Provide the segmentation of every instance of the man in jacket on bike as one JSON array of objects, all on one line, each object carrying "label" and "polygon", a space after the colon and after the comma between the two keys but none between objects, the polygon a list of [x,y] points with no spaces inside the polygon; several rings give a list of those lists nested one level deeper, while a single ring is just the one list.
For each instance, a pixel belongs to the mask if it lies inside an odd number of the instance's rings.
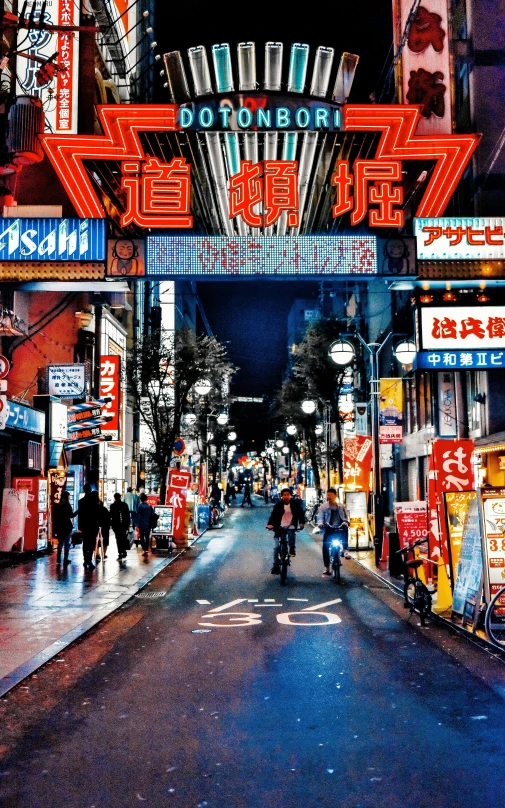
[{"label": "man in jacket on bike", "polygon": [[297,529],[303,529],[305,524],[305,516],[301,501],[297,499],[293,499],[290,489],[286,488],[281,491],[281,500],[275,504],[268,521],[267,528],[275,531],[272,574],[278,574],[280,571],[278,565],[278,557],[279,533],[281,527],[288,530],[289,551],[291,556],[296,556],[296,551],[295,542]]},{"label": "man in jacket on bike", "polygon": [[347,551],[349,519],[347,512],[344,506],[338,502],[337,491],[333,488],[329,488],[327,492],[327,503],[323,503],[320,507],[317,516],[317,523],[319,527],[323,528],[323,543],[322,550],[325,569],[323,576],[331,576],[330,565],[330,547],[332,539],[337,535],[342,540],[343,554],[346,559],[351,557]]}]

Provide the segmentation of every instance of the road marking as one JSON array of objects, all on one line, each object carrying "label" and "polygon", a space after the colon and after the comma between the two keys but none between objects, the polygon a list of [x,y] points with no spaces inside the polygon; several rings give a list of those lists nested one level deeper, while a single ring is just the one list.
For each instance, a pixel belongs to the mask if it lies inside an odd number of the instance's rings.
[{"label": "road marking", "polygon": [[239,604],[247,601],[247,598],[241,598],[227,603],[222,606],[213,609],[208,612],[211,613],[218,613],[224,611],[229,608],[233,607]]},{"label": "road marking", "polygon": [[283,605],[284,604],[270,603],[266,603],[260,604],[262,603],[257,603],[255,607],[282,607]]},{"label": "road marking", "polygon": [[258,599],[248,599],[247,603],[258,603]]},{"label": "road marking", "polygon": [[287,598],[288,601],[299,602],[308,602],[308,599],[306,598]]},{"label": "road marking", "polygon": [[265,599],[265,603],[267,603],[271,602],[271,603],[275,602],[275,599],[272,599],[268,598],[270,599]]},{"label": "road marking", "polygon": [[196,602],[201,605],[210,605],[211,603],[210,601],[203,599],[197,599],[197,601]]},{"label": "road marking", "polygon": [[304,608],[301,612],[306,612],[317,611],[325,608],[332,605],[337,604],[342,602],[340,598],[338,598],[333,600],[321,603],[314,606]]}]

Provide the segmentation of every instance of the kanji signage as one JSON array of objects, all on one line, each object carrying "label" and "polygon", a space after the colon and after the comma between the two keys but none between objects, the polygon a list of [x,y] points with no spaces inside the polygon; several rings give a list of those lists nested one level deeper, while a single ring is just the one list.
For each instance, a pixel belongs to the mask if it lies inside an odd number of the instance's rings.
[{"label": "kanji signage", "polygon": [[171,506],[173,511],[172,516],[172,526],[174,540],[185,540],[186,493],[191,484],[191,473],[187,471],[174,469],[170,469],[168,477],[168,484],[165,504]]},{"label": "kanji signage", "polygon": [[379,381],[379,443],[384,444],[401,443],[403,434],[403,380],[400,378],[381,378]]},{"label": "kanji signage", "polygon": [[103,261],[105,257],[105,221],[85,219],[23,218],[2,218],[0,226],[0,260],[5,261]]},{"label": "kanji signage", "polygon": [[490,488],[481,490],[481,501],[483,518],[484,536],[485,579],[488,599],[492,597],[497,592],[505,587],[505,488]]},{"label": "kanji signage", "polygon": [[357,436],[344,439],[344,449],[343,458],[344,490],[351,491],[361,490],[368,491],[370,486],[370,476],[372,461],[372,438],[365,436]]},{"label": "kanji signage", "polygon": [[475,441],[466,439],[450,440],[434,440],[433,447],[433,462],[434,466],[437,492],[440,495],[447,492],[468,491],[474,490],[474,474],[471,460]]},{"label": "kanji signage", "polygon": [[[54,0],[45,4],[29,0],[23,8],[25,17],[33,19],[34,23],[28,32],[21,28],[18,35],[18,47],[37,60],[18,59],[17,67],[18,75],[18,95],[39,96],[43,102],[47,128],[56,133],[72,133],[77,131],[79,48],[79,41],[74,32],[61,31],[57,33],[37,28],[43,8],[43,22],[50,25],[67,26],[78,26],[80,7],[74,0]],[[41,62],[55,55],[57,59],[57,69],[50,70],[51,62],[47,70],[41,70]]]},{"label": "kanji signage", "polygon": [[[262,162],[241,161],[240,172],[230,177],[230,218],[240,217],[249,226],[255,228],[269,227],[278,221],[283,212],[287,212],[287,227],[299,227],[298,208],[298,161],[276,160],[266,160]],[[264,215],[255,212],[259,203],[263,203]]]},{"label": "kanji signage", "polygon": [[421,309],[421,346],[423,350],[437,349],[442,351],[453,350],[487,350],[499,348],[505,348],[505,306],[496,306],[466,307],[459,306],[455,307],[426,307]]},{"label": "kanji signage", "polygon": [[393,0],[395,43],[395,53],[401,56],[402,91],[403,99],[409,103],[422,105],[422,118],[417,129],[417,134],[452,133],[451,84],[451,71],[449,37],[448,0],[430,0],[429,4],[412,4],[412,0]]},{"label": "kanji signage", "polygon": [[50,365],[47,367],[48,379],[48,394],[64,398],[82,398],[85,392],[85,364],[64,364],[62,365]]},{"label": "kanji signage", "polygon": [[417,243],[418,260],[501,260],[505,259],[505,217],[480,218],[440,218],[414,219],[414,232]]},{"label": "kanji signage", "polygon": [[227,277],[252,275],[276,277],[306,275],[374,275],[377,271],[377,245],[375,236],[366,236],[240,237],[231,238],[218,236],[191,237],[157,235],[146,237],[146,254],[147,276],[179,276],[196,275],[208,277]]},{"label": "kanji signage", "polygon": [[[51,134],[41,136],[44,148],[80,217],[105,218],[105,212],[96,192],[96,185],[83,164],[84,160],[114,160],[122,166],[122,186],[128,202],[121,223],[163,229],[192,227],[189,203],[191,168],[184,157],[175,157],[167,164],[144,152],[139,132],[181,131],[179,105],[118,105],[98,106],[98,118],[105,135],[64,136]],[[419,138],[415,132],[421,117],[420,108],[414,105],[347,105],[342,108],[342,124],[345,131],[379,132],[380,136],[374,158],[356,160],[352,172],[347,161],[338,161],[332,182],[337,187],[333,218],[351,211],[353,224],[358,224],[368,215],[372,227],[401,227],[403,223],[401,176],[403,160],[435,161],[417,211],[417,217],[436,217],[442,215],[478,143],[479,136],[473,134],[441,135]],[[263,200],[269,205],[264,217],[275,221],[279,209],[286,211],[292,222],[297,212],[294,194],[296,161],[273,160],[260,164],[247,161],[230,178],[230,215],[256,216],[250,201],[259,195],[257,180],[272,182],[274,192],[263,191]]]},{"label": "kanji signage", "polygon": [[416,357],[415,366],[418,369],[447,370],[449,368],[454,370],[461,369],[473,369],[480,370],[493,369],[505,367],[505,350],[497,350],[493,351],[419,351]]},{"label": "kanji signage", "polygon": [[400,542],[400,547],[404,548],[412,544],[420,539],[426,538],[428,534],[428,511],[427,502],[423,501],[413,501],[409,502],[394,502],[395,515]]},{"label": "kanji signage", "polygon": [[120,367],[120,357],[117,355],[110,355],[106,356],[102,356],[100,362],[100,380],[99,385],[100,397],[111,399],[103,405],[102,410],[103,414],[112,416],[111,420],[102,427],[102,432],[112,435],[112,439],[116,441],[120,439],[120,432],[121,390]]}]

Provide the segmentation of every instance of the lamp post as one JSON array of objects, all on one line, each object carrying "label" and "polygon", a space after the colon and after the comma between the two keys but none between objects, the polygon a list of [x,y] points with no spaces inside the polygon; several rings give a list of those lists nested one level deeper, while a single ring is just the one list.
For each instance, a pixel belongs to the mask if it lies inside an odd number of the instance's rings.
[{"label": "lamp post", "polygon": [[[382,488],[380,457],[379,422],[379,400],[380,396],[379,359],[380,354],[389,339],[394,335],[390,331],[380,343],[367,343],[360,334],[357,332],[351,336],[356,338],[367,352],[370,364],[371,419],[372,423],[372,443],[373,496],[375,565],[379,566],[382,549],[382,542],[384,522],[384,506]],[[348,340],[338,340],[330,346],[329,355],[336,363],[342,367],[352,362],[355,357],[355,348]],[[415,344],[411,340],[403,341],[395,348],[395,356],[402,365],[411,365],[416,354]]]}]

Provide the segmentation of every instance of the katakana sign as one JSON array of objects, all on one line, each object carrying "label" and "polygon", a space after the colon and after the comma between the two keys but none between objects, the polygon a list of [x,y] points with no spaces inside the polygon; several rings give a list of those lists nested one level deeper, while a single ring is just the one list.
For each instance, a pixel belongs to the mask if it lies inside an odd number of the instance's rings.
[{"label": "katakana sign", "polygon": [[417,242],[417,254],[419,260],[500,260],[505,258],[505,217],[495,218],[473,218],[442,218],[414,219],[414,232]]},{"label": "katakana sign", "polygon": [[102,427],[102,432],[113,435],[113,440],[118,441],[120,438],[120,432],[121,390],[120,367],[120,357],[116,355],[101,356],[100,367],[100,378],[99,385],[100,397],[110,399],[102,406],[102,414],[112,416],[111,420],[107,424]]},{"label": "katakana sign", "polygon": [[[179,105],[126,105],[107,105],[96,108],[104,135],[79,135],[65,136],[50,134],[41,136],[43,146],[80,217],[105,218],[105,211],[97,195],[95,182],[82,161],[104,160],[117,161],[122,171],[122,187],[126,191],[127,205],[121,223],[156,228],[192,228],[192,218],[189,213],[190,166],[182,156],[165,163],[145,152],[140,137],[141,132],[182,131]],[[380,136],[374,158],[355,161],[353,174],[347,161],[338,161],[332,182],[337,187],[333,218],[351,211],[353,225],[361,222],[367,214],[372,227],[403,227],[401,178],[403,160],[435,161],[416,214],[420,217],[436,217],[442,215],[478,143],[479,136],[474,134],[434,135],[420,138],[415,134],[421,115],[421,107],[405,105],[375,105],[347,105],[341,110],[344,131],[379,132]],[[263,164],[244,161],[230,179],[230,215],[249,218],[252,227],[261,227],[268,221],[274,222],[286,210],[289,226],[295,226],[297,211],[298,166],[295,160],[266,160]],[[252,209],[261,199],[266,207],[263,215]]]},{"label": "katakana sign", "polygon": [[458,307],[427,307],[421,309],[421,346],[423,350],[470,350],[505,348],[505,306]]}]

